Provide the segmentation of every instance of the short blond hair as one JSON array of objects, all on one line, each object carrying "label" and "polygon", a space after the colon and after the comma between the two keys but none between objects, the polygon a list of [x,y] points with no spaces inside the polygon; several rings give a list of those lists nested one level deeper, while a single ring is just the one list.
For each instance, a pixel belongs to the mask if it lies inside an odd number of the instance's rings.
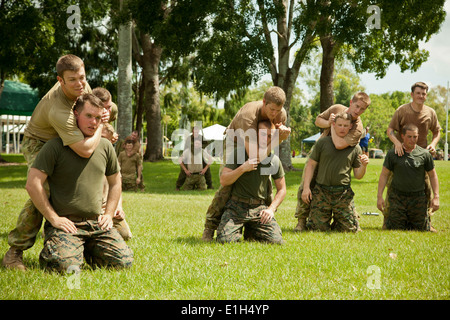
[{"label": "short blond hair", "polygon": [[336,123],[338,119],[340,119],[347,120],[351,122],[352,120],[352,116],[348,113],[344,111],[337,113],[335,116],[334,122]]},{"label": "short blond hair", "polygon": [[352,101],[353,102],[364,101],[362,102],[366,104],[366,106],[369,106],[371,102],[369,95],[363,92],[358,92],[353,96]]},{"label": "short blond hair", "polygon": [[266,91],[264,95],[264,99],[266,103],[274,103],[279,106],[284,106],[286,99],[286,95],[283,89],[279,87],[275,86],[271,87]]}]

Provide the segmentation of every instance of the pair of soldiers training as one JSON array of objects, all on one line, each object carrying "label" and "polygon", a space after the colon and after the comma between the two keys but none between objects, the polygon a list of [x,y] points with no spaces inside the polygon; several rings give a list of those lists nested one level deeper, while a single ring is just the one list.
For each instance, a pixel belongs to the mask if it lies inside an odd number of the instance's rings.
[{"label": "pair of soldiers training", "polygon": [[26,128],[22,145],[22,150],[28,166],[28,174],[26,188],[30,197],[19,215],[16,226],[8,235],[9,249],[3,258],[2,265],[8,268],[24,270],[23,251],[33,246],[45,216],[45,232],[44,247],[40,254],[40,263],[45,267],[59,271],[76,270],[83,264],[83,255],[90,265],[120,268],[132,266],[133,254],[125,242],[131,235],[124,219],[121,203],[121,178],[116,153],[111,143],[117,141],[117,134],[110,134],[110,141],[101,135],[107,131],[102,129],[117,115],[117,107],[111,102],[111,96],[107,90],[101,88],[92,90],[86,80],[84,63],[78,56],[67,55],[60,58],[56,64],[57,82],[41,100],[36,107]]}]

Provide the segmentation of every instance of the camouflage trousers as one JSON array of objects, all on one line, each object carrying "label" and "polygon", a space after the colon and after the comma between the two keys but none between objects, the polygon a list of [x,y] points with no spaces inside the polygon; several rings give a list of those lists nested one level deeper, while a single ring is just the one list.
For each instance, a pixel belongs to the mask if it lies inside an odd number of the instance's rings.
[{"label": "camouflage trousers", "polygon": [[423,192],[410,193],[408,194],[402,193],[394,189],[392,189],[388,196],[390,205],[386,219],[386,228],[390,229],[430,231],[430,216],[428,212],[428,200],[427,195]]},{"label": "camouflage trousers", "polygon": [[122,176],[122,191],[137,191],[138,187],[138,186],[136,182],[136,177],[129,178],[125,177]]},{"label": "camouflage trousers", "polygon": [[[310,211],[310,204],[305,203],[302,199],[301,197],[303,192],[304,176],[305,170],[306,169],[304,168],[301,179],[300,185],[298,189],[297,196],[297,203],[295,212],[294,217],[300,220],[302,219],[305,220],[309,217]],[[310,189],[313,190],[315,186],[318,169],[318,165],[317,165],[310,183]],[[308,158],[305,163],[305,168],[309,159],[309,158]]]},{"label": "camouflage trousers", "polygon": [[225,242],[238,242],[242,237],[242,231],[244,228],[244,236],[245,240],[253,240],[278,244],[282,244],[283,242],[281,229],[274,217],[269,223],[262,224],[260,214],[261,211],[268,207],[265,205],[252,205],[234,200],[229,200],[227,203],[219,225],[217,231],[217,241],[224,243]]},{"label": "camouflage trousers", "polygon": [[[15,229],[10,232],[8,236],[8,244],[12,247],[16,247],[22,250],[28,249],[34,245],[36,237],[42,225],[43,217],[41,213],[36,208],[29,198],[19,214]],[[28,166],[28,171],[29,171],[34,162],[35,159],[45,142],[25,136],[22,143],[22,151]],[[46,180],[44,187],[47,193],[49,197],[49,186]]]},{"label": "camouflage trousers", "polygon": [[[312,191],[312,199],[310,209],[310,215],[307,224],[307,228],[312,230],[327,231],[334,230],[344,232],[357,232],[359,229],[359,223],[354,212],[355,208],[353,199],[354,193],[350,187],[345,188],[339,187],[327,187],[316,184],[316,185]],[[330,223],[333,218],[333,224]]]},{"label": "camouflage trousers", "polygon": [[67,271],[69,267],[82,267],[84,257],[87,263],[93,267],[105,267],[122,268],[131,267],[133,260],[133,252],[126,244],[115,228],[105,231],[100,229],[97,220],[86,220],[74,223],[77,228],[77,233],[73,234],[65,232],[52,226],[49,222],[46,222],[44,227],[45,233],[44,247],[40,254],[39,260],[42,267],[61,272]]},{"label": "camouflage trousers", "polygon": [[[218,227],[221,221],[221,218],[225,210],[225,206],[230,198],[231,195],[232,185],[223,187],[221,184],[217,190],[211,203],[207,210],[206,214],[205,225],[205,229],[217,230]],[[271,179],[268,179],[268,189],[266,200],[266,205],[269,206],[273,200],[273,190],[272,183]],[[223,144],[224,155],[222,160],[223,164],[220,169],[219,174],[220,175],[223,168],[226,163],[226,139],[224,139],[224,146]]]},{"label": "camouflage trousers", "polygon": [[[382,212],[384,217],[383,218],[383,224],[382,229],[387,229],[387,225],[386,225],[389,215],[391,203],[390,205],[390,199],[389,195],[393,192],[391,186],[393,177],[393,173],[391,172],[390,172],[387,181],[386,186],[387,192],[386,190],[385,208],[384,212]],[[430,180],[428,174],[425,174],[425,188],[424,192],[427,199],[427,208],[428,216],[431,222],[431,217],[434,213],[431,208],[430,204],[433,198],[432,193],[431,181]]]},{"label": "camouflage trousers", "polygon": [[183,190],[206,190],[207,188],[206,180],[204,175],[196,174],[191,174],[190,176],[186,176],[186,179],[183,186]]}]

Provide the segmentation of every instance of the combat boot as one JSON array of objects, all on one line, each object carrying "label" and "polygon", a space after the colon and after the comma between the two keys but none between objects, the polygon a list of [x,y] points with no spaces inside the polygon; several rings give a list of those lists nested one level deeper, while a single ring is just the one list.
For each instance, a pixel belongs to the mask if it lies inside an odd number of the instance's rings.
[{"label": "combat boot", "polygon": [[201,241],[209,242],[213,240],[215,230],[213,229],[211,229],[205,228],[202,237]]},{"label": "combat boot", "polygon": [[15,247],[10,247],[10,248],[5,255],[2,261],[2,266],[6,267],[5,268],[21,270],[21,271],[25,271],[26,269],[25,265],[23,263],[23,251]]},{"label": "combat boot", "polygon": [[295,232],[301,232],[306,231],[306,219],[298,219],[298,223],[296,227],[294,229]]}]

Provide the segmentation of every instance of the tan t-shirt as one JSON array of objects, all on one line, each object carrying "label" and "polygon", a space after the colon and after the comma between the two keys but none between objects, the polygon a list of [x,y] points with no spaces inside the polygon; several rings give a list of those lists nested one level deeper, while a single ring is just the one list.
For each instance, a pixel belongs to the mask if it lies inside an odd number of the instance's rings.
[{"label": "tan t-shirt", "polygon": [[182,155],[182,161],[185,165],[188,170],[192,173],[198,173],[202,171],[203,169],[203,160],[206,164],[210,164],[214,161],[213,160],[210,154],[204,149],[203,149],[201,154],[199,153],[195,155],[192,153],[190,149],[185,149]]},{"label": "tan t-shirt", "polygon": [[[244,105],[237,113],[227,128],[236,130],[241,128],[244,132],[251,128],[255,130],[255,133],[258,128],[258,122],[260,121],[261,111],[263,105],[263,101],[253,101],[255,102],[250,102]],[[286,123],[287,117],[286,111],[283,106],[282,110],[277,117],[273,123],[278,123],[280,122],[284,124]]]},{"label": "tan t-shirt", "polygon": [[[360,117],[356,120],[352,120],[352,126],[350,130],[344,138],[344,139],[348,145],[353,147],[357,145],[362,137],[366,134]],[[318,117],[322,118],[326,120],[329,120],[331,113],[335,114],[347,111],[349,107],[339,104],[335,104],[330,107],[319,115]],[[331,136],[331,128],[327,128],[322,132],[321,138],[327,136]]]},{"label": "tan t-shirt", "polygon": [[121,173],[124,179],[136,179],[137,175],[138,169],[142,164],[142,161],[140,155],[136,153],[133,153],[131,157],[126,154],[126,151],[122,151],[119,155],[118,157],[118,161],[120,166]]},{"label": "tan t-shirt", "polygon": [[419,130],[419,135],[417,143],[421,148],[426,148],[428,144],[427,141],[427,136],[429,129],[433,134],[437,134],[441,129],[435,110],[425,105],[420,112],[415,112],[410,102],[401,106],[396,110],[388,127],[398,132],[396,134],[398,141],[402,141],[400,134],[404,126],[408,124],[413,124],[417,126]]},{"label": "tan t-shirt", "polygon": [[[61,137],[64,146],[66,146],[80,141],[84,139],[84,135],[79,129],[77,125],[75,116],[72,109],[75,102],[67,98],[62,89],[58,81],[41,100],[36,107],[24,132],[24,135],[33,138],[46,142],[52,138]],[[88,84],[87,84],[84,92],[93,92]]]}]

